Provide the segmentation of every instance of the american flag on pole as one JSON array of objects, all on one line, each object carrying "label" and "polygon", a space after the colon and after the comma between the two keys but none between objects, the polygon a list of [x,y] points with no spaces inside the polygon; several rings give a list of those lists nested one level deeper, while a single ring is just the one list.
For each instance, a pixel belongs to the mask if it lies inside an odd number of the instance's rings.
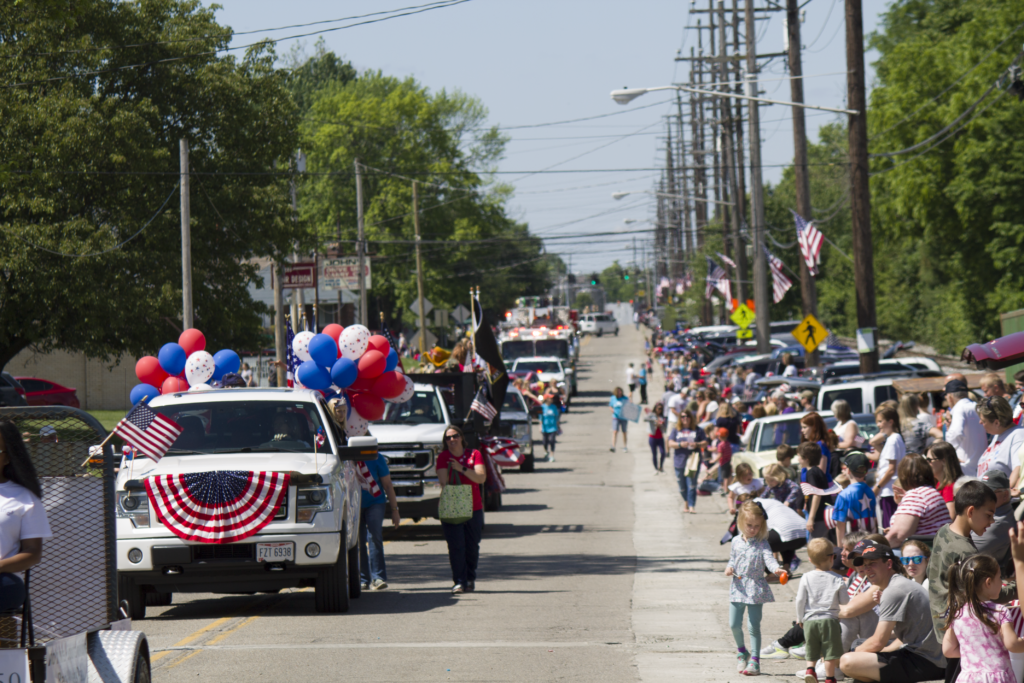
[{"label": "american flag on pole", "polygon": [[213,471],[192,473],[159,475],[146,478],[145,483],[149,500],[158,520],[178,537],[186,541],[220,544],[241,541],[257,533],[273,520],[281,504],[287,500],[289,476],[286,472]]},{"label": "american flag on pole", "polygon": [[820,489],[806,482],[802,482],[800,486],[802,493],[806,496],[814,495],[825,496],[835,495],[843,491],[842,487],[835,483],[831,483],[827,489]]},{"label": "american flag on pole", "polygon": [[769,263],[772,276],[773,286],[773,303],[779,303],[785,294],[792,286],[792,282],[783,272],[783,263],[766,248],[764,249]]},{"label": "american flag on pole", "polygon": [[396,342],[392,334],[388,328],[384,323],[382,318],[381,323],[382,333],[388,341],[389,345],[397,352],[399,351],[399,346]]},{"label": "american flag on pole", "polygon": [[731,288],[730,283],[723,268],[714,261],[710,257],[706,257],[707,261],[707,273],[706,298],[711,298],[712,294],[716,289],[724,296],[726,301],[731,301]]},{"label": "american flag on pole", "polygon": [[286,358],[287,370],[286,375],[288,387],[294,387],[298,368],[301,362],[297,355],[293,352],[293,343],[295,336],[291,323],[290,318],[286,317]]},{"label": "american flag on pole", "polygon": [[172,420],[153,411],[141,400],[112,430],[139,453],[157,462],[161,459],[182,432],[182,427]]},{"label": "american flag on pole", "polygon": [[808,222],[796,212],[791,210],[795,218],[798,245],[805,262],[812,276],[817,276],[819,272],[818,267],[820,263],[820,255],[823,239],[822,233],[815,228],[813,222]]},{"label": "american flag on pole", "polygon": [[736,263],[732,259],[725,255],[717,251],[716,254],[722,262],[729,266],[733,268],[737,268]]},{"label": "american flag on pole", "polygon": [[481,387],[471,403],[470,410],[478,413],[484,417],[488,421],[493,421],[497,414],[497,411],[489,400],[483,387]]}]

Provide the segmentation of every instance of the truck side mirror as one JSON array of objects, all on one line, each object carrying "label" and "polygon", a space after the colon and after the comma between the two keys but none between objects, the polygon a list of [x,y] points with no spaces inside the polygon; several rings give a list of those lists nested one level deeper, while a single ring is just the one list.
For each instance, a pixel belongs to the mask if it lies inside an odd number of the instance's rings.
[{"label": "truck side mirror", "polygon": [[338,456],[340,460],[362,461],[373,460],[378,456],[378,443],[376,438],[372,436],[349,437],[346,446],[339,448]]}]

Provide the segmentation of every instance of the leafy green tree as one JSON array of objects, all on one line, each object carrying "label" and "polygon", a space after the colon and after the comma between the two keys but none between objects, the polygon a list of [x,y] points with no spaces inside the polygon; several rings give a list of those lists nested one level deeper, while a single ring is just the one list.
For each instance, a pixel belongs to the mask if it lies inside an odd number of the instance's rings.
[{"label": "leafy green tree", "polygon": [[487,190],[485,174],[503,153],[505,140],[495,128],[485,128],[486,111],[480,102],[456,90],[431,93],[411,78],[403,80],[368,71],[343,85],[331,84],[313,98],[313,105],[303,127],[303,149],[307,150],[310,175],[300,186],[302,217],[321,244],[337,242],[355,254],[356,214],[355,159],[362,164],[366,236],[370,243],[373,273],[370,319],[382,310],[389,319],[403,316],[416,295],[412,194],[412,180],[419,180],[419,205],[426,295],[435,306],[451,308],[468,300],[470,286],[480,286],[485,307],[503,310],[512,306],[517,296],[548,293],[551,270],[540,239],[530,234],[526,225],[511,220],[505,211],[510,189],[500,186]]},{"label": "leafy green tree", "polygon": [[580,311],[582,311],[586,308],[594,305],[594,300],[590,293],[584,291],[577,294],[575,301],[575,308]]},{"label": "leafy green tree", "polygon": [[240,59],[216,53],[229,45],[230,35],[197,0],[154,0],[143,3],[85,0],[71,4],[29,1],[0,4],[0,67],[6,85],[0,107],[0,367],[30,344],[42,351],[59,348],[99,357],[150,352],[177,336],[181,315],[180,235],[177,194],[179,138],[191,143],[192,255],[196,325],[206,333],[211,348],[244,347],[259,343],[261,308],[250,299],[246,288],[259,278],[251,259],[289,248],[298,235],[290,215],[287,180],[274,172],[297,146],[296,109],[285,87],[286,74],[274,68],[275,54],[266,45],[250,49]]}]

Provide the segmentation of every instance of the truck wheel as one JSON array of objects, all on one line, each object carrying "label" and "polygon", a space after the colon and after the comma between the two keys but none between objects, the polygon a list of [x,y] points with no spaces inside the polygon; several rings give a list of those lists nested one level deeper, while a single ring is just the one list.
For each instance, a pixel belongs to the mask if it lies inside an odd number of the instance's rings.
[{"label": "truck wheel", "polygon": [[598,329],[596,335],[596,336],[601,337],[603,336],[603,331],[602,329]]},{"label": "truck wheel", "polygon": [[358,599],[361,595],[360,557],[358,544],[351,548],[348,552],[349,580],[349,595],[350,599]]},{"label": "truck wheel", "polygon": [[535,457],[532,451],[524,455],[524,460],[520,468],[520,472],[533,472],[535,469]]},{"label": "truck wheel", "polygon": [[349,593],[348,554],[344,547],[346,534],[344,526],[340,533],[341,545],[336,563],[320,569],[315,582],[315,608],[317,612],[330,613],[343,613],[349,610]]},{"label": "truck wheel", "polygon": [[146,602],[144,603],[148,606],[156,606],[163,607],[170,606],[172,603],[173,593],[148,592],[150,593],[145,593]]},{"label": "truck wheel", "polygon": [[618,328],[616,328],[614,334],[614,336],[618,336],[619,331]]},{"label": "truck wheel", "polygon": [[134,621],[144,620],[146,615],[146,598],[142,586],[138,584],[128,575],[124,573],[119,573],[118,578],[118,597],[119,607],[123,607],[128,617]]}]

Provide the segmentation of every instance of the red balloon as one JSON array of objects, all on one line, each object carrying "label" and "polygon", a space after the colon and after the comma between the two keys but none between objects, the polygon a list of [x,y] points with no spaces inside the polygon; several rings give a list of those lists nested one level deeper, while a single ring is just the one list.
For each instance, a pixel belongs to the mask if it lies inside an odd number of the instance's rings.
[{"label": "red balloon", "polygon": [[161,388],[161,393],[166,394],[180,392],[185,392],[189,390],[189,385],[186,380],[178,377],[167,377],[164,381]]},{"label": "red balloon", "polygon": [[344,329],[341,325],[335,324],[329,324],[323,329],[322,333],[326,334],[335,340],[336,343],[338,343],[340,336]]},{"label": "red balloon", "polygon": [[372,349],[378,351],[386,357],[391,348],[387,338],[381,335],[372,335],[368,341],[368,349]]},{"label": "red balloon", "polygon": [[179,337],[178,343],[185,351],[186,357],[197,351],[205,350],[206,344],[205,336],[198,329],[190,328],[183,331]]},{"label": "red balloon", "polygon": [[405,376],[395,371],[384,373],[375,380],[371,391],[375,394],[383,399],[388,399],[397,397],[406,389],[406,380]]},{"label": "red balloon", "polygon": [[157,358],[152,356],[144,356],[138,360],[135,368],[136,374],[140,382],[157,387],[161,386],[164,380],[168,377],[168,373],[162,369]]},{"label": "red balloon", "polygon": [[363,392],[372,390],[372,388],[377,378],[359,378],[346,388],[351,392]]},{"label": "red balloon", "polygon": [[370,378],[374,379],[380,376],[384,371],[386,367],[386,359],[385,355],[376,350],[371,349],[364,352],[358,362],[358,376],[360,379],[365,378]]},{"label": "red balloon", "polygon": [[351,395],[351,403],[353,408],[360,416],[369,421],[378,420],[384,415],[385,405],[381,398],[369,392],[359,392]]}]

